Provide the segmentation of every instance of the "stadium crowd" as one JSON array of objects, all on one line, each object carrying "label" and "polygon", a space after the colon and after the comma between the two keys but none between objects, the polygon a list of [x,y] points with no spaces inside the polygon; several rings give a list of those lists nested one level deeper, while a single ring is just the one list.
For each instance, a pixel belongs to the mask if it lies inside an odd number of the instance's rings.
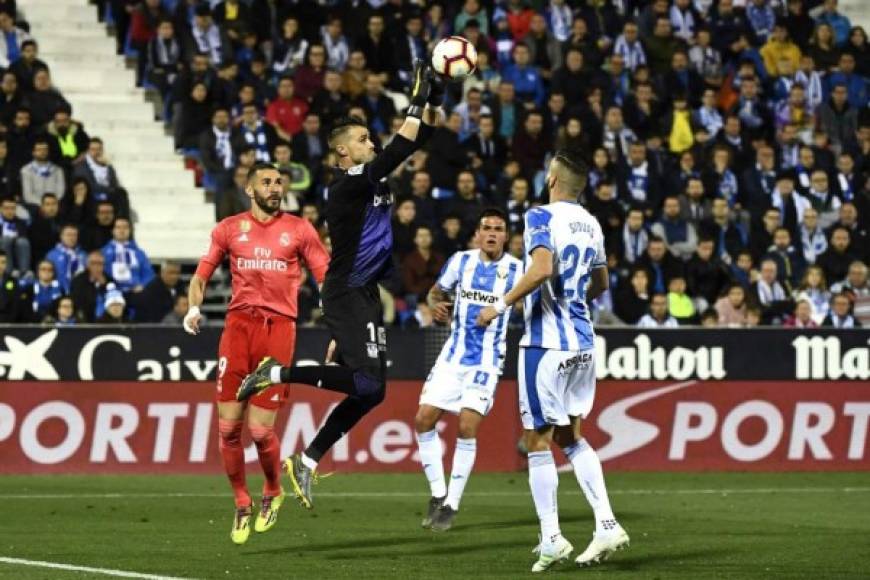
[{"label": "stadium crowd", "polygon": [[[652,327],[785,325],[850,327],[870,324],[870,240],[870,129],[867,33],[838,11],[836,0],[547,0],[458,1],[114,0],[98,3],[116,31],[119,52],[136,55],[139,82],[161,94],[164,123],[173,130],[177,149],[198,169],[218,220],[251,207],[244,190],[247,169],[257,161],[274,162],[287,176],[285,208],[310,220],[329,244],[322,212],[335,165],[324,134],[338,116],[361,116],[384,147],[401,124],[406,86],[415,58],[425,58],[436,41],[452,33],[470,39],[479,53],[475,75],[449,87],[446,120],[426,147],[389,177],[395,197],[395,269],[381,288],[387,324],[428,326],[433,323],[424,298],[450,254],[473,245],[477,215],[488,205],[504,209],[511,228],[508,251],[521,258],[524,211],[547,200],[543,176],[553,150],[564,150],[589,165],[589,181],[578,200],[599,219],[606,237],[612,288],[594,304],[597,323]],[[155,277],[146,256],[130,239],[130,202],[102,159],[102,144],[74,122],[25,32],[0,13],[8,64],[2,78],[2,116],[8,146],[4,186],[1,321],[17,293],[17,320],[95,320],[121,301],[121,320],[176,320],[186,309],[176,264],[169,264]],[[309,279],[300,295],[300,322],[313,323],[317,316],[317,288]]]}]

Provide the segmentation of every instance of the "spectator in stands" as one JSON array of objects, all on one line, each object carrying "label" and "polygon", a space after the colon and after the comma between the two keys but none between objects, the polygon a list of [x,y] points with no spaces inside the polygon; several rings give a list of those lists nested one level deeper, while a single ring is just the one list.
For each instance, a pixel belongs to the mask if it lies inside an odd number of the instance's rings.
[{"label": "spectator in stands", "polygon": [[297,97],[309,102],[320,89],[323,85],[326,68],[326,50],[322,44],[311,44],[308,49],[306,63],[298,67],[294,75],[295,87],[295,93]]},{"label": "spectator in stands", "polygon": [[50,324],[56,327],[62,327],[73,326],[79,323],[72,298],[66,296],[62,296],[52,305],[51,312],[43,321],[44,324]]},{"label": "spectator in stands", "polygon": [[860,223],[857,209],[854,203],[847,202],[842,204],[839,210],[839,218],[827,231],[829,236],[837,227],[842,227],[848,230],[850,235],[850,251],[855,254],[858,259],[867,259],[870,254],[870,237],[868,237],[867,227]]},{"label": "spectator in stands", "polygon": [[357,40],[356,47],[364,54],[366,63],[371,71],[379,76],[383,84],[387,82],[394,58],[392,43],[386,30],[383,16],[379,14],[371,14],[368,19],[366,34]]},{"label": "spectator in stands", "polygon": [[795,301],[805,301],[810,304],[812,313],[811,315],[813,320],[817,325],[821,325],[829,312],[832,293],[828,291],[824,273],[819,266],[809,266],[806,270],[802,279],[794,294]]},{"label": "spectator in stands", "polygon": [[209,99],[209,90],[206,82],[198,81],[192,84],[189,90],[180,97],[181,103],[179,112],[175,117],[175,149],[192,150],[197,150],[199,136],[208,129],[213,107]]},{"label": "spectator in stands", "polygon": [[336,70],[327,70],[324,75],[323,86],[316,94],[313,99],[311,105],[311,110],[319,115],[324,125],[331,126],[334,121],[345,114],[349,105],[349,101],[346,95],[341,89],[341,74]]},{"label": "spectator in stands", "polygon": [[22,188],[22,196],[24,203],[34,208],[40,205],[43,194],[48,193],[58,194],[65,191],[65,179],[63,169],[49,160],[49,142],[43,138],[39,138],[34,143],[32,151],[33,160],[22,168],[20,172],[20,177]]},{"label": "spectator in stands", "polygon": [[328,145],[324,136],[320,116],[312,110],[305,115],[301,132],[294,136],[292,143],[292,148],[294,155],[294,159],[307,166],[311,175],[318,179],[321,171],[323,160],[328,152]]},{"label": "spectator in stands", "polygon": [[73,178],[81,177],[86,180],[92,194],[100,201],[109,201],[113,206],[117,215],[126,217],[130,215],[129,200],[119,181],[115,170],[106,157],[103,142],[99,137],[90,137],[88,149],[84,159],[74,165],[73,172]]},{"label": "spectator in stands", "polygon": [[105,272],[105,258],[100,251],[96,250],[87,255],[85,270],[74,276],[70,285],[70,292],[76,308],[77,315],[85,322],[94,322],[103,314],[105,306],[105,295],[108,290],[115,288],[114,284]]},{"label": "spectator in stands", "polygon": [[511,186],[510,196],[506,204],[506,212],[508,219],[509,230],[515,232],[522,232],[524,229],[524,214],[531,206],[529,198],[529,185],[527,180],[522,177],[517,177],[513,179]]},{"label": "spectator in stands", "polygon": [[764,211],[771,203],[771,196],[777,184],[777,176],[774,152],[773,148],[767,145],[762,145],[756,152],[755,162],[754,166],[743,171],[741,188],[749,210],[753,212]]},{"label": "spectator in stands", "polygon": [[640,258],[635,262],[636,266],[643,267],[647,269],[651,292],[658,294],[665,294],[671,281],[674,277],[683,275],[683,263],[668,251],[664,239],[653,234],[649,239],[646,250]]},{"label": "spectator in stands", "polygon": [[777,262],[778,280],[789,293],[797,286],[802,277],[806,266],[802,253],[791,244],[791,232],[786,227],[778,227],[774,232],[772,244],[761,260],[770,259]]},{"label": "spectator in stands", "polygon": [[820,326],[842,329],[858,328],[862,326],[855,316],[850,312],[852,307],[851,301],[847,294],[834,294],[831,299],[830,310]]},{"label": "spectator in stands", "polygon": [[522,127],[514,136],[512,143],[512,150],[513,156],[520,164],[524,175],[530,180],[534,178],[535,174],[543,170],[545,158],[552,148],[553,141],[543,130],[543,116],[539,111],[533,110],[527,114]]},{"label": "spectator in stands", "polygon": [[207,54],[212,65],[217,66],[232,59],[232,45],[227,33],[214,23],[208,4],[204,3],[196,6],[194,10],[194,21],[185,40],[185,60],[189,62],[194,53],[203,53]]},{"label": "spectator in stands", "polygon": [[106,262],[105,269],[120,290],[126,294],[136,294],[141,292],[144,288],[154,277],[154,272],[148,257],[132,238],[132,228],[129,220],[125,218],[117,218],[114,223],[111,240],[101,249]]},{"label": "spectator in stands", "polygon": [[688,261],[685,268],[689,293],[697,299],[703,299],[703,303],[699,301],[699,310],[704,310],[716,302],[722,291],[730,281],[730,277],[727,267],[719,258],[714,255],[715,244],[714,240],[707,238],[702,238],[699,242],[695,255]]},{"label": "spectator in stands", "polygon": [[793,303],[785,290],[778,280],[777,266],[775,260],[768,259],[761,261],[759,278],[752,286],[751,292],[762,310],[762,319],[764,324],[775,324],[781,321],[786,313],[793,309]]},{"label": "spectator in stands", "polygon": [[414,250],[405,256],[401,260],[402,283],[408,304],[413,307],[419,302],[424,301],[427,293],[434,284],[445,261],[443,255],[433,250],[433,237],[432,232],[427,226],[418,226],[414,236]]},{"label": "spectator in stands", "polygon": [[181,268],[179,264],[171,261],[166,261],[161,264],[159,276],[152,278],[145,286],[142,292],[131,298],[131,305],[134,309],[136,322],[160,323],[172,311],[177,297],[184,294],[184,287],[180,280]]},{"label": "spectator in stands", "polygon": [[59,91],[53,87],[49,71],[45,68],[40,68],[35,71],[33,78],[34,90],[27,95],[27,100],[31,110],[33,126],[41,127],[48,123],[52,118],[56,110],[60,108],[70,108],[69,104]]},{"label": "spectator in stands", "polygon": [[52,193],[45,193],[42,197],[38,210],[31,213],[31,223],[27,233],[31,248],[32,264],[46,258],[46,254],[58,243],[61,228],[62,219],[59,215],[59,203],[56,195]]},{"label": "spectator in stands", "polygon": [[7,130],[8,153],[6,167],[6,173],[10,182],[8,187],[11,193],[17,193],[20,189],[20,169],[31,161],[33,145],[38,133],[31,122],[31,114],[29,108],[22,106],[15,113],[11,128]]},{"label": "spectator in stands", "polygon": [[151,38],[145,51],[147,62],[145,72],[148,82],[155,86],[164,100],[169,97],[171,87],[174,83],[183,65],[181,45],[178,40],[172,20],[164,19],[158,22],[156,35]]},{"label": "spectator in stands", "polygon": [[830,186],[827,172],[821,169],[816,169],[811,174],[811,184],[805,196],[814,209],[818,212],[820,226],[826,228],[835,222],[838,218],[841,201],[835,194]]},{"label": "spectator in stands", "polygon": [[2,250],[0,250],[0,323],[6,324],[18,321],[19,289],[19,283],[17,278],[13,276],[9,270],[9,256]]},{"label": "spectator in stands", "polygon": [[450,256],[456,252],[465,250],[467,238],[462,234],[462,221],[460,217],[452,214],[448,214],[441,219],[441,230],[436,238],[435,250],[444,256]]},{"label": "spectator in stands", "polygon": [[785,319],[783,323],[783,327],[798,328],[815,328],[819,325],[813,320],[811,306],[809,302],[805,300],[798,300],[792,314]]},{"label": "spectator in stands", "polygon": [[266,115],[266,119],[275,129],[281,139],[289,142],[295,134],[301,131],[304,118],[308,110],[308,104],[294,94],[295,86],[293,78],[285,76],[281,78],[278,84],[277,97],[269,104]]},{"label": "spectator in stands", "polygon": [[396,109],[392,100],[384,91],[384,85],[380,75],[370,74],[366,77],[364,84],[364,92],[356,99],[355,104],[362,108],[372,130],[383,139],[390,131],[391,120],[396,116]]},{"label": "spectator in stands", "polygon": [[14,13],[15,10],[13,6],[11,9],[7,8],[0,9],[0,32],[3,36],[5,42],[0,42],[0,68],[6,69],[20,57],[22,48],[24,42],[31,39],[30,35],[22,29],[15,26]]},{"label": "spectator in stands", "polygon": [[680,198],[680,217],[690,223],[697,230],[702,222],[707,219],[712,215],[712,203],[705,195],[704,186],[702,180],[698,177],[692,177],[687,180],[685,195]]},{"label": "spectator in stands", "polygon": [[863,261],[856,260],[849,264],[849,268],[846,277],[842,280],[832,285],[832,291],[835,293],[844,293],[849,297],[851,301],[855,302],[860,298],[870,298],[870,281],[868,281],[868,267]]},{"label": "spectator in stands", "polygon": [[637,323],[638,328],[677,328],[679,325],[676,319],[669,314],[667,296],[663,293],[654,293],[650,301],[649,312],[641,317]]},{"label": "spectator in stands", "polygon": [[406,198],[397,202],[394,215],[392,221],[393,243],[394,250],[400,260],[413,251],[415,247],[415,240],[416,232],[419,226],[416,220],[416,207],[414,199],[410,199]]},{"label": "spectator in stands", "polygon": [[680,217],[680,206],[679,199],[676,195],[665,197],[661,218],[651,226],[651,233],[664,241],[672,255],[684,261],[689,260],[694,253],[697,246],[697,233],[693,225]]},{"label": "spectator in stands", "polygon": [[513,63],[507,65],[503,68],[502,77],[504,81],[512,84],[517,98],[527,109],[539,108],[543,106],[546,98],[542,76],[538,70],[531,62],[531,56],[529,46],[519,41],[512,50]]},{"label": "spectator in stands", "polygon": [[80,232],[81,244],[85,251],[99,250],[111,239],[113,226],[115,218],[115,210],[113,205],[107,201],[101,201],[96,203],[94,213],[90,216],[84,232]]},{"label": "spectator in stands", "polygon": [[[46,137],[49,141],[52,161],[63,167],[66,172],[71,172],[74,163],[83,159],[89,145],[89,137],[80,123],[71,119],[70,109],[63,107],[55,110],[53,120],[46,126]],[[62,193],[61,189],[57,191],[58,195]]]},{"label": "spectator in stands", "polygon": [[68,294],[71,289],[72,278],[85,269],[86,255],[78,244],[79,230],[75,225],[67,224],[60,230],[60,240],[50,252],[43,258],[53,264],[56,277],[64,294]]},{"label": "spectator in stands", "polygon": [[644,225],[644,215],[642,211],[638,209],[632,209],[628,211],[625,223],[623,227],[621,236],[618,242],[620,248],[619,255],[621,260],[628,264],[634,264],[643,254],[646,250],[648,242],[648,234]]},{"label": "spectator in stands", "polygon": [[819,108],[819,124],[821,128],[830,139],[833,145],[841,147],[847,142],[854,133],[858,125],[858,109],[848,102],[848,87],[842,82],[833,86],[828,100],[821,104]]},{"label": "spectator in stands", "polygon": [[672,278],[669,284],[667,297],[668,301],[668,311],[681,325],[686,324],[693,324],[697,322],[696,311],[693,300],[687,293],[687,284],[684,276],[680,275]]},{"label": "spectator in stands", "polygon": [[277,78],[286,75],[292,75],[303,62],[306,53],[308,49],[308,41],[304,38],[299,29],[299,20],[294,16],[288,16],[281,24],[281,32],[274,43],[273,63],[272,68]]},{"label": "spectator in stands", "polygon": [[480,195],[477,191],[473,172],[465,169],[458,174],[456,184],[456,196],[450,200],[447,209],[447,214],[461,216],[462,222],[462,239],[468,239],[476,229],[479,216],[483,208]]},{"label": "spectator in stands", "polygon": [[228,109],[219,105],[213,110],[211,127],[202,132],[199,138],[199,146],[200,158],[207,174],[204,184],[207,191],[220,192],[227,188],[232,178],[232,171],[237,161],[233,143],[238,143],[240,137],[238,131],[234,131],[230,124],[230,115]]},{"label": "spectator in stands", "polygon": [[[185,293],[180,293],[175,296],[175,298],[172,310],[162,319],[161,324],[178,328],[177,327],[182,324],[185,316],[186,316],[189,309],[189,302],[188,297]],[[206,324],[207,320],[204,315],[200,321],[200,325]],[[299,320],[306,320],[308,319],[301,316],[300,315]]]},{"label": "spectator in stands", "polygon": [[14,198],[7,197],[0,201],[0,227],[2,231],[0,235],[0,247],[5,253],[8,258],[8,266],[13,277],[29,278],[33,276],[31,269],[31,245],[27,236],[28,232],[26,222],[17,216],[18,205]]},{"label": "spectator in stands", "polygon": [[491,111],[488,106],[482,103],[482,94],[480,90],[476,88],[471,88],[465,95],[464,100],[455,107],[454,111],[458,113],[461,118],[460,133],[460,139],[464,141],[476,135],[479,131],[479,126],[481,115],[491,115]]},{"label": "spectator in stands", "polygon": [[344,70],[349,57],[350,45],[347,38],[343,33],[343,26],[341,18],[336,16],[330,16],[326,24],[321,27],[321,39],[327,54],[327,66],[334,71],[339,71]]},{"label": "spectator in stands", "polygon": [[647,219],[651,218],[654,208],[658,208],[661,203],[661,197],[660,176],[654,166],[650,164],[647,158],[647,148],[643,142],[637,141],[629,145],[627,161],[619,171],[619,195],[624,204],[629,204],[643,209]]},{"label": "spectator in stands", "polygon": [[22,107],[24,103],[23,92],[14,73],[8,70],[2,73],[2,81],[0,81],[0,122],[7,126],[11,124],[17,110]]},{"label": "spectator in stands", "polygon": [[355,49],[350,52],[347,66],[342,74],[342,92],[346,94],[350,100],[354,100],[361,96],[365,90],[365,80],[370,73],[367,64],[365,54],[360,49]]},{"label": "spectator in stands", "polygon": [[32,91],[34,88],[33,78],[36,72],[41,69],[48,69],[46,63],[38,58],[38,46],[35,40],[29,39],[21,42],[20,57],[16,61],[12,63],[9,69],[17,78],[19,86],[26,91]]},{"label": "spectator in stands", "polygon": [[728,287],[726,294],[717,300],[714,307],[718,315],[718,322],[719,326],[733,327],[740,327],[745,325],[748,306],[744,287],[735,283]]},{"label": "spectator in stands", "polygon": [[233,185],[228,189],[218,194],[215,198],[216,221],[221,221],[226,218],[251,209],[251,198],[247,195],[246,190],[248,179],[248,169],[239,165],[234,171]]},{"label": "spectator in stands", "polygon": [[106,292],[105,299],[105,310],[101,316],[95,321],[100,324],[123,324],[128,321],[126,309],[126,301],[122,292],[117,289],[110,289]]},{"label": "spectator in stands", "polygon": [[848,40],[851,24],[848,18],[838,12],[837,8],[838,4],[838,0],[824,0],[823,5],[823,10],[816,19],[818,23],[830,26],[834,35],[834,43],[838,46],[844,45]]},{"label": "spectator in stands", "polygon": [[20,317],[23,322],[41,322],[46,316],[55,301],[63,295],[63,290],[59,282],[55,277],[54,265],[50,261],[44,260],[38,264],[36,280],[21,280],[20,284],[21,292],[20,298],[22,305]]},{"label": "spectator in stands", "polygon": [[427,145],[426,171],[430,174],[433,185],[437,188],[453,192],[456,185],[459,171],[465,168],[468,157],[459,140],[459,132],[461,124],[461,117],[456,113],[449,114],[444,124],[436,128]]},{"label": "spectator in stands", "polygon": [[410,184],[410,193],[415,202],[416,214],[419,221],[424,224],[434,228],[438,224],[436,202],[431,198],[432,184],[430,174],[424,170],[417,170],[413,174]]},{"label": "spectator in stands", "polygon": [[255,148],[257,162],[272,162],[271,153],[277,144],[278,139],[277,134],[272,126],[264,122],[261,117],[256,104],[248,103],[242,107],[241,122],[238,126],[237,134],[235,139]]},{"label": "spectator in stands", "polygon": [[486,184],[491,188],[497,183],[500,174],[506,163],[508,151],[507,145],[503,137],[496,133],[494,119],[491,115],[482,113],[479,118],[478,132],[472,135],[462,144],[471,156],[471,167],[483,176]]},{"label": "spectator in stands", "polygon": [[625,285],[618,289],[614,307],[616,315],[627,324],[635,326],[648,309],[650,300],[649,291],[649,280],[647,272],[643,267],[633,268],[629,284]]},{"label": "spectator in stands", "polygon": [[814,264],[819,256],[820,256],[827,250],[828,244],[827,237],[822,229],[818,225],[818,214],[814,208],[809,207],[804,210],[803,216],[803,220],[799,228],[798,234],[803,254],[804,260],[809,264]]}]

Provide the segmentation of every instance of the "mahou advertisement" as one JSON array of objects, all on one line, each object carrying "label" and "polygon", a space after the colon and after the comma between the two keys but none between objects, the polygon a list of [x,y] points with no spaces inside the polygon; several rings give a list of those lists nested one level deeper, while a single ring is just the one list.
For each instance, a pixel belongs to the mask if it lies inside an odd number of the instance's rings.
[{"label": "mahou advertisement", "polygon": [[[688,471],[869,470],[870,464],[867,442],[870,422],[870,387],[866,382],[806,381],[689,381],[603,380],[598,383],[595,408],[585,424],[584,432],[609,470],[669,470]],[[0,473],[220,473],[212,382],[0,382]],[[420,468],[412,426],[422,381],[391,381],[386,400],[342,439],[323,462],[323,469],[337,472],[416,471]],[[525,458],[516,451],[520,434],[516,381],[504,380],[498,389],[495,405],[479,433],[476,469],[487,471],[512,471],[524,468]],[[340,397],[305,386],[291,386],[290,400],[279,416],[277,427],[284,456],[305,447]],[[455,441],[455,421],[448,417],[438,425],[449,456]],[[256,462],[254,447],[248,443],[245,456],[249,462]]]}]

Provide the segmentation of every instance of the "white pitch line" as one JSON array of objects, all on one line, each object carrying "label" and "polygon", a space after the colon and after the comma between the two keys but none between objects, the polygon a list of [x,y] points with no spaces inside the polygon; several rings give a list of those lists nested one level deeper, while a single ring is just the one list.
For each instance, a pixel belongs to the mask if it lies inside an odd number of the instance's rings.
[{"label": "white pitch line", "polygon": [[[742,494],[801,493],[870,493],[870,487],[793,487],[791,488],[720,488],[698,489],[617,489],[607,491],[611,495],[719,495]],[[43,494],[0,494],[0,500],[9,499],[152,499],[179,498],[220,498],[231,497],[231,493],[202,493],[171,492],[167,493],[87,493],[77,494],[73,493]],[[316,497],[351,498],[427,497],[428,494],[421,492],[321,492]],[[466,492],[464,496],[490,497],[494,496],[505,497],[516,497],[528,495],[529,491],[495,491],[493,492]]]},{"label": "white pitch line", "polygon": [[42,568],[46,568],[89,573],[124,578],[131,578],[149,580],[187,580],[183,578],[168,576],[148,574],[118,570],[82,566],[51,562],[5,557],[0,557],[0,564],[8,564]]}]

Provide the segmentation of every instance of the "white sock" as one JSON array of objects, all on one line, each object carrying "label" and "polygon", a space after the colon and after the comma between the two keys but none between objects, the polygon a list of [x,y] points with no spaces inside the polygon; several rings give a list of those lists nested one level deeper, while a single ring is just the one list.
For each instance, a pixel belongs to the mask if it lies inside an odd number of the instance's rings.
[{"label": "white sock", "polygon": [[457,511],[465,487],[473,467],[476,455],[476,439],[472,438],[468,439],[458,438],[453,459],[452,472],[445,503]]},{"label": "white sock", "polygon": [[420,457],[424,472],[429,482],[432,497],[444,497],[447,493],[443,470],[442,457],[442,445],[436,429],[430,430],[432,431],[417,434],[417,439]]},{"label": "white sock", "polygon": [[596,523],[596,533],[604,533],[615,528],[617,524],[608,499],[601,463],[596,453],[586,441],[583,437],[563,450],[572,464],[578,483],[594,512]]},{"label": "white sock", "polygon": [[270,382],[274,384],[278,384],[282,382],[281,379],[281,372],[282,368],[280,365],[276,365],[270,369]]},{"label": "white sock", "polygon": [[314,460],[308,456],[303,452],[301,455],[301,461],[308,469],[314,470],[317,468],[318,462]]},{"label": "white sock", "polygon": [[558,484],[558,475],[553,456],[550,450],[528,453],[529,475],[529,483],[536,509],[541,525],[542,543],[553,542],[561,535],[558,518],[557,494]]}]

